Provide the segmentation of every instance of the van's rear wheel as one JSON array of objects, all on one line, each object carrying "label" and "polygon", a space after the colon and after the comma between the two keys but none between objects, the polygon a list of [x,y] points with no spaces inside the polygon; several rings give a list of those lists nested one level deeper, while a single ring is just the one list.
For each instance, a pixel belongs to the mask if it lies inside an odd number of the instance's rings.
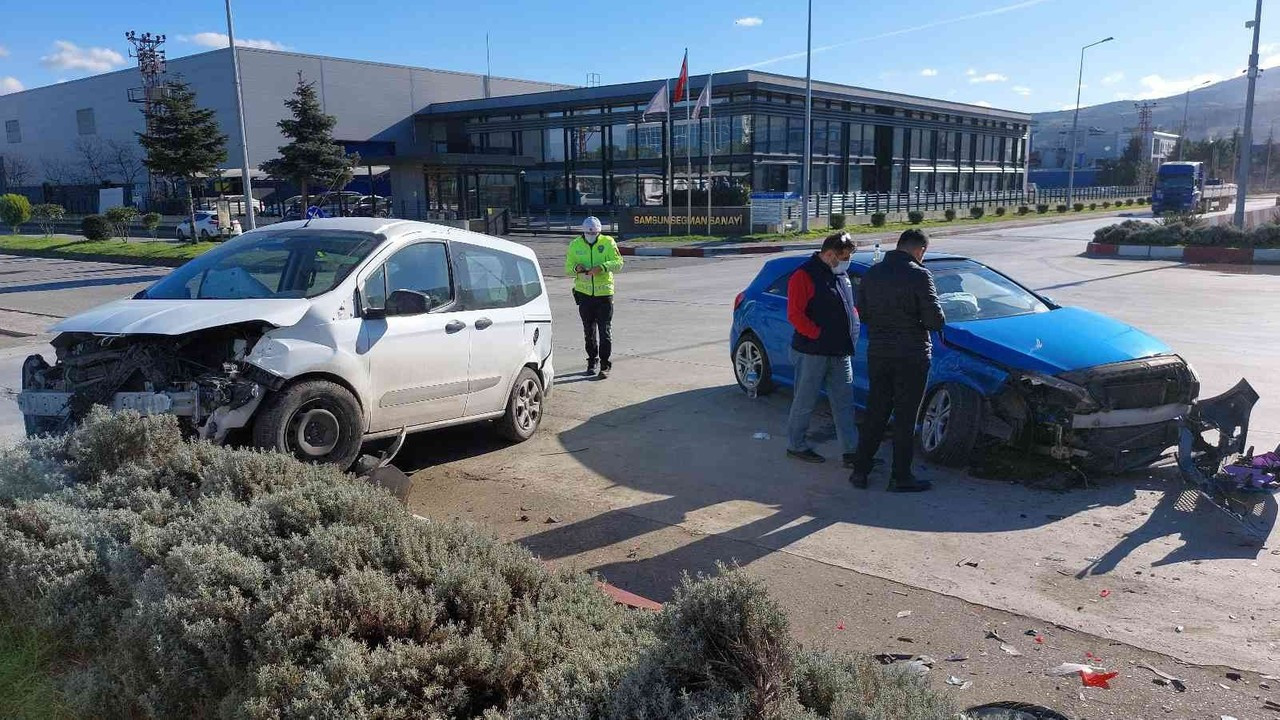
[{"label": "van's rear wheel", "polygon": [[506,412],[497,424],[498,432],[505,438],[515,443],[519,443],[529,439],[537,430],[544,416],[545,400],[543,384],[536,372],[525,366],[518,375],[509,397]]},{"label": "van's rear wheel", "polygon": [[356,399],[346,388],[330,381],[312,380],[297,383],[269,396],[258,414],[253,429],[255,446],[287,453],[305,462],[331,464],[345,470],[355,462],[362,445],[362,414]]}]

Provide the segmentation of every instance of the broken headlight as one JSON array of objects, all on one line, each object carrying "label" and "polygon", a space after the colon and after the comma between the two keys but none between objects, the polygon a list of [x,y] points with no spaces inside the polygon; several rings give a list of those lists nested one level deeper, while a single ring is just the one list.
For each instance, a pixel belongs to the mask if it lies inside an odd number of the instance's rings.
[{"label": "broken headlight", "polygon": [[1034,387],[1044,387],[1061,392],[1077,402],[1072,409],[1081,412],[1089,412],[1099,410],[1100,406],[1086,388],[1051,375],[1032,371],[1021,373],[1020,378],[1024,384]]}]

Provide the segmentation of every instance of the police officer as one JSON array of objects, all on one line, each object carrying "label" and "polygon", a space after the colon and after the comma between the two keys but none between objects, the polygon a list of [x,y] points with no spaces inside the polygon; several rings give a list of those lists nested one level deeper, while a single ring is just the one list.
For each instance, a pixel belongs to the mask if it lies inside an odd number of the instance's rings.
[{"label": "police officer", "polygon": [[602,380],[607,378],[611,370],[613,299],[615,289],[614,274],[622,269],[623,261],[614,238],[603,234],[601,221],[594,216],[586,218],[582,226],[582,233],[571,241],[566,256],[565,272],[575,278],[573,293],[583,325],[587,358],[587,373]]}]

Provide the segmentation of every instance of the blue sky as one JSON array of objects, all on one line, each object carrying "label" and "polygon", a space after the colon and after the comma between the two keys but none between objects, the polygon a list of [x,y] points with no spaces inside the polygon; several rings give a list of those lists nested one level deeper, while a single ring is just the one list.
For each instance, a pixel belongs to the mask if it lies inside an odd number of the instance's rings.
[{"label": "blue sky", "polygon": [[[1253,0],[932,0],[815,0],[814,75],[818,79],[1027,111],[1056,110],[1073,103],[1079,47],[1112,34],[1117,40],[1088,51],[1083,104],[1171,95],[1201,81],[1233,78],[1247,63]],[[445,2],[236,0],[237,41],[312,53],[463,71],[484,72],[486,31],[490,34],[493,74],[583,85],[588,71],[598,72],[605,83],[651,79],[677,73],[683,47],[690,47],[692,73],[751,67],[799,76],[804,73],[805,7],[803,0],[648,0],[642,3],[570,3],[547,0]],[[0,94],[129,66],[124,32],[129,29],[168,34],[170,58],[195,53],[226,42],[222,0],[59,0],[25,5],[0,32]],[[1280,7],[1263,17],[1264,66],[1280,66]]]}]

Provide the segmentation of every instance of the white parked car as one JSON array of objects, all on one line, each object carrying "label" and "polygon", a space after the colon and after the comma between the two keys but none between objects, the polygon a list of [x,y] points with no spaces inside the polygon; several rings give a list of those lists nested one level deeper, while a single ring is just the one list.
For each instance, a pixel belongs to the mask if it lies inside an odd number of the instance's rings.
[{"label": "white parked car", "polygon": [[192,434],[219,443],[242,443],[289,452],[304,460],[351,466],[365,440],[472,422],[495,421],[502,435],[519,442],[536,432],[554,379],[551,308],[535,253],[521,245],[462,230],[424,223],[370,218],[339,218],[277,224],[244,234],[186,264],[137,295],[63,321],[54,328],[55,365],[36,354],[25,361],[19,402],[30,435],[57,430],[77,421],[95,405],[177,415]]},{"label": "white parked car", "polygon": [[195,224],[193,229],[192,222],[189,218],[184,220],[174,227],[179,240],[186,240],[196,238],[203,240],[222,236],[217,211],[205,210],[197,210],[195,214]]}]

